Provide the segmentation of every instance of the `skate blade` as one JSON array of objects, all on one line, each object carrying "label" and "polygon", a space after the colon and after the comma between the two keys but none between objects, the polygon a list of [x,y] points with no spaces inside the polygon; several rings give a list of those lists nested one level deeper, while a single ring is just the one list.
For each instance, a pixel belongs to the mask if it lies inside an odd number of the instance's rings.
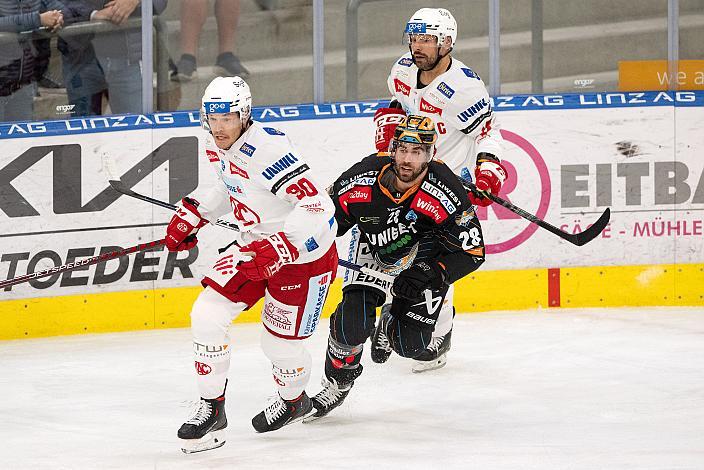
[{"label": "skate blade", "polygon": [[310,423],[318,420],[327,416],[329,415],[327,414],[319,416],[316,416],[317,410],[314,408],[311,414],[308,415],[303,418],[302,422],[305,423]]},{"label": "skate blade", "polygon": [[425,372],[439,369],[443,367],[447,364],[447,360],[446,355],[443,355],[431,361],[416,361],[412,369],[412,373],[421,373]]},{"label": "skate blade", "polygon": [[200,439],[181,439],[181,449],[184,453],[189,454],[215,449],[221,447],[226,443],[223,429],[218,431],[212,431]]}]

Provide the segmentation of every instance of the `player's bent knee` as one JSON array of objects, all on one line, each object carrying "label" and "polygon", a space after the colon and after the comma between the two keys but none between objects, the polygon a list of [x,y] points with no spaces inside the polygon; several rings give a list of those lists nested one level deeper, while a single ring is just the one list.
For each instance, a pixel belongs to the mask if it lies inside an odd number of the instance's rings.
[{"label": "player's bent knee", "polygon": [[386,333],[392,348],[398,355],[407,358],[414,358],[418,356],[423,352],[430,342],[432,338],[432,330],[428,329],[424,329],[420,330],[397,319],[392,319],[389,323]]}]

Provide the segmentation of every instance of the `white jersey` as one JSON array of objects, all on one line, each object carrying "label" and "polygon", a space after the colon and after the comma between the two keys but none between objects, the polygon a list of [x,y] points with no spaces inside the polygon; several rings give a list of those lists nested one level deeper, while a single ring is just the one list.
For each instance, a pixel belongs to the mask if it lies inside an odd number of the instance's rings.
[{"label": "white jersey", "polygon": [[437,156],[457,174],[463,177],[473,177],[477,155],[483,151],[501,159],[502,155],[502,140],[499,125],[493,112],[490,98],[482,79],[458,59],[452,58],[450,68],[425,87],[417,88],[418,70],[409,52],[400,58],[393,66],[387,81],[392,96],[400,103],[406,113],[427,116],[433,120],[438,131]]},{"label": "white jersey", "polygon": [[204,218],[213,221],[231,211],[242,234],[242,242],[246,244],[281,231],[298,250],[300,255],[295,264],[300,264],[316,260],[326,253],[334,241],[337,229],[334,217],[334,206],[326,191],[314,178],[313,172],[285,134],[277,129],[253,122],[229,150],[218,149],[210,135],[205,143],[205,156],[215,169],[221,184],[193,195],[200,202],[199,211]]}]

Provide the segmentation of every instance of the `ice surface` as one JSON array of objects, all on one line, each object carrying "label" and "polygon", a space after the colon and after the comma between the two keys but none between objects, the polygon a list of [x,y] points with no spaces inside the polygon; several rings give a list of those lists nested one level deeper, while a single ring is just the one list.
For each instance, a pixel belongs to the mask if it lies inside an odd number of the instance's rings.
[{"label": "ice surface", "polygon": [[[458,315],[447,367],[423,374],[411,374],[411,362],[394,355],[386,365],[373,364],[364,352],[365,371],[342,406],[325,419],[305,424],[299,423],[270,434],[255,434],[249,420],[262,409],[274,391],[269,364],[258,347],[260,324],[233,325],[233,351],[227,395],[228,441],[223,448],[186,456],[179,449],[175,432],[189,412],[189,402],[196,398],[189,330],[183,329],[0,342],[0,419],[0,468],[263,469],[371,468],[436,469],[704,469],[704,316],[701,308],[603,310],[591,309]],[[309,393],[318,392],[327,335],[327,322],[323,322],[309,344],[314,366]]]}]

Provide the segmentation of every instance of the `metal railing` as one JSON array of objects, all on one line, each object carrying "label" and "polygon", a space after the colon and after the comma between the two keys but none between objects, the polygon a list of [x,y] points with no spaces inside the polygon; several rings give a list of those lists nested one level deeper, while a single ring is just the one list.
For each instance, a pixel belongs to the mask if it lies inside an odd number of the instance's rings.
[{"label": "metal railing", "polygon": [[[166,48],[166,39],[167,29],[163,20],[158,16],[149,15],[144,18],[131,18],[123,25],[118,26],[107,21],[88,21],[71,24],[56,32],[52,32],[47,28],[43,27],[35,30],[16,33],[0,32],[0,47],[8,43],[15,42],[19,39],[45,39],[55,37],[67,38],[72,36],[94,34],[102,34],[140,28],[142,29],[142,60],[143,66],[142,87],[142,112],[148,113],[153,111],[153,88],[154,58],[156,58],[157,108],[160,108],[160,92],[165,91],[169,84],[168,55]],[[152,43],[154,38],[160,46],[154,55]],[[152,34],[152,28],[142,27],[152,22],[155,34]],[[145,5],[153,0],[143,0]]]}]

